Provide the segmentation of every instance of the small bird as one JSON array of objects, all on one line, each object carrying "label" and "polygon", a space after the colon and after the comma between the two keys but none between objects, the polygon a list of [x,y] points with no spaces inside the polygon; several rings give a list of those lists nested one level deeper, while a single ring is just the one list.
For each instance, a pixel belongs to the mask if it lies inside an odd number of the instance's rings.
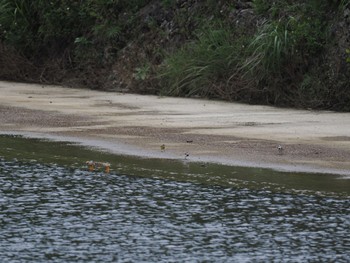
[{"label": "small bird", "polygon": [[162,152],[166,151],[165,150],[165,144],[162,144],[160,147]]},{"label": "small bird", "polygon": [[278,153],[281,154],[283,154],[284,148],[280,145],[278,145],[277,150],[278,148]]},{"label": "small bird", "polygon": [[186,160],[189,156],[189,153],[187,151],[185,154],[185,158]]}]

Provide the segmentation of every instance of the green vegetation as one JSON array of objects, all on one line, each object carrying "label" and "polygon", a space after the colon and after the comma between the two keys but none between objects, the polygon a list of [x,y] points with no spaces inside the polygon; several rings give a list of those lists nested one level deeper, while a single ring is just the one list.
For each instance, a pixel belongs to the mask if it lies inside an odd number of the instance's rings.
[{"label": "green vegetation", "polygon": [[251,85],[257,85],[260,89],[264,91],[266,99],[269,103],[280,105],[288,105],[308,107],[320,106],[313,103],[300,88],[305,88],[303,79],[309,75],[308,66],[311,58],[321,53],[327,38],[327,25],[321,21],[326,14],[322,13],[321,1],[316,4],[310,1],[309,5],[302,3],[295,3],[292,5],[279,8],[272,6],[273,10],[272,15],[278,17],[278,20],[272,18],[262,25],[254,37],[249,47],[250,51],[247,59],[243,66],[249,77]]},{"label": "green vegetation", "polygon": [[167,94],[181,96],[187,96],[198,95],[204,97],[221,97],[223,89],[221,81],[228,80],[232,74],[232,69],[238,65],[240,57],[244,44],[239,41],[235,40],[231,30],[226,26],[219,24],[215,25],[206,25],[195,33],[196,40],[179,49],[174,53],[169,55],[165,60],[163,70],[160,75],[164,82],[162,86],[167,87],[162,91]]},{"label": "green vegetation", "polygon": [[86,47],[93,48],[97,51],[100,48],[105,46],[118,39],[122,30],[118,15],[126,11],[131,15],[147,4],[150,1],[144,0],[123,1],[113,0],[108,0],[66,1],[49,1],[39,0],[35,1],[21,0],[0,0],[0,37],[3,43],[14,47],[22,52],[29,57],[41,56],[47,52],[52,52],[57,53],[73,46],[72,50],[78,53],[86,51]]},{"label": "green vegetation", "polygon": [[284,0],[223,1],[145,0],[88,0],[84,1],[0,0],[0,78],[5,79],[79,85],[101,89],[127,89],[134,92],[166,94],[176,96],[195,96],[293,107],[350,110],[350,100],[349,79],[350,75],[349,48],[350,35],[346,26],[350,19],[350,5],[348,0],[322,0],[298,1]]},{"label": "green vegetation", "polygon": [[206,27],[200,30],[201,34],[196,39],[169,56],[165,61],[165,66],[161,77],[168,82],[167,88],[168,94],[179,95],[196,95],[238,100],[254,103],[266,103],[275,105],[314,108],[327,108],[331,105],[328,88],[324,85],[322,80],[312,68],[316,63],[322,63],[322,56],[329,40],[329,26],[326,20],[329,10],[336,10],[337,6],[333,1],[310,1],[306,3],[301,1],[278,1],[254,0],[253,5],[255,12],[263,17],[260,25],[253,34],[237,34],[238,28],[224,28]]},{"label": "green vegetation", "polygon": [[[91,72],[110,65],[122,43],[121,36],[122,32],[128,24],[121,21],[120,14],[125,14],[129,23],[136,12],[150,1],[144,0],[111,0],[63,1],[50,1],[38,0],[34,1],[24,0],[0,0],[0,40],[3,47],[10,47],[10,49],[4,49],[0,54],[0,64],[12,59],[6,57],[15,56],[10,51],[20,53],[21,58],[15,55],[18,64],[29,61],[32,66],[27,73],[20,70],[10,72],[13,76],[9,75],[6,71],[1,73],[5,78],[26,79],[29,74],[40,74],[40,79],[49,82],[59,82],[66,76],[67,70],[75,72],[76,77],[84,79],[88,75],[97,78],[96,74]],[[91,70],[79,77],[79,71]],[[32,80],[36,81],[38,77],[34,76]]]}]

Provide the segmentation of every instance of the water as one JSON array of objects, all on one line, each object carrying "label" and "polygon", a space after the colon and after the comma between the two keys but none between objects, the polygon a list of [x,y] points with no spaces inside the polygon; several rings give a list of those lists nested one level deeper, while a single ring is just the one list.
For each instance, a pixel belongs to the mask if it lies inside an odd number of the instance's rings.
[{"label": "water", "polygon": [[101,173],[93,173],[77,168],[70,168],[52,164],[46,165],[36,162],[7,161],[0,159],[0,262],[212,262],[349,262],[350,254],[350,201],[346,196],[337,197],[284,193],[235,187],[230,187],[124,175],[114,172],[108,175]]},{"label": "water", "polygon": [[[111,155],[63,143],[30,140],[15,136],[0,136],[0,262],[297,262],[350,262],[350,180],[343,176],[293,173],[284,173],[263,169],[253,169],[207,164],[142,159]],[[90,159],[98,161],[109,161],[112,165],[112,172],[108,174],[87,171],[83,164]]]}]

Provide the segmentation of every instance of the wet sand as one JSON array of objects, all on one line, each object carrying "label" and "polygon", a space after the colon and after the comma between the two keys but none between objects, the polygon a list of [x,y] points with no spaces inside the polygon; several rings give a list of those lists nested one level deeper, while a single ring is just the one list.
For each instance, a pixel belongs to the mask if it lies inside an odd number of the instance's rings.
[{"label": "wet sand", "polygon": [[[67,88],[58,86],[50,86],[5,82],[0,82],[0,132],[4,134],[19,134],[34,137],[76,142],[110,151],[112,153],[133,155],[152,158],[184,159],[186,151],[189,155],[188,161],[216,162],[231,165],[259,167],[301,172],[313,172],[343,174],[350,174],[350,113],[337,113],[326,111],[314,111],[283,109],[264,106],[254,106],[241,104],[207,100],[136,95]],[[277,149],[280,144],[283,148],[282,152]],[[160,149],[164,143],[165,151]]]}]

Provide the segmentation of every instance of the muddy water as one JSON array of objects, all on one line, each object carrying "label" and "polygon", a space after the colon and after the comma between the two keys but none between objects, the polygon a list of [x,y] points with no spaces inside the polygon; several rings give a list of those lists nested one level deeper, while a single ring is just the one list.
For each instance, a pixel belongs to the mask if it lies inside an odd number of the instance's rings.
[{"label": "muddy water", "polygon": [[[269,262],[274,261],[347,262],[350,257],[350,194],[349,179],[330,175],[283,174],[267,170],[226,167],[207,164],[194,164],[155,160],[143,160],[98,153],[64,144],[1,136],[0,141],[0,254],[0,262],[195,262]],[[92,158],[111,162],[113,170],[107,175],[101,172],[88,172],[82,165],[83,161]]]}]

